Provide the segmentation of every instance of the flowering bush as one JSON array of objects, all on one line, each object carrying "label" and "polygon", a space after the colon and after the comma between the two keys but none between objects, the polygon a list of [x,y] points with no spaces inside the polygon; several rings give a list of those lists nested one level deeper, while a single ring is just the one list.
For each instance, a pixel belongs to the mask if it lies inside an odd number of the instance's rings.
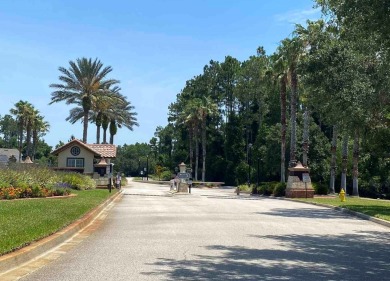
[{"label": "flowering bush", "polygon": [[73,173],[65,172],[60,172],[62,173],[58,173],[59,178],[60,178],[59,182],[66,184],[71,188],[73,189],[80,190],[92,189],[96,188],[96,183],[91,177],[77,173],[71,172]]},{"label": "flowering bush", "polygon": [[43,197],[69,195],[72,189],[82,190],[95,188],[96,184],[94,180],[87,176],[75,173],[59,173],[44,167],[41,167],[33,165],[22,165],[13,165],[10,167],[0,168],[0,199],[13,199],[22,198]]}]

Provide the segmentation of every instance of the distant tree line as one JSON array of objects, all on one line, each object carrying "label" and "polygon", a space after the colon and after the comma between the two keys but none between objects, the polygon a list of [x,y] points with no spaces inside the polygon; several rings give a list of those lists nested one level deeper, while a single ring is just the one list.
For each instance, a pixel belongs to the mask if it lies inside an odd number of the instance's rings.
[{"label": "distant tree line", "polygon": [[322,8],[324,18],[317,21],[308,21],[306,26],[296,25],[292,37],[282,40],[278,48],[273,54],[267,55],[262,47],[258,48],[256,54],[241,62],[229,55],[221,62],[211,60],[204,68],[202,73],[188,80],[169,108],[168,126],[158,127],[150,144],[156,154],[156,163],[172,169],[183,161],[193,168],[194,178],[199,180],[223,181],[227,184],[240,184],[248,181],[254,183],[259,175],[261,181],[286,181],[287,169],[300,161],[311,169],[311,177],[314,182],[326,184],[330,193],[338,192],[342,188],[355,195],[380,196],[389,192],[390,180],[390,156],[388,150],[390,146],[390,94],[390,37],[388,31],[390,27],[390,5],[388,1],[365,0],[351,1],[318,0],[317,4]]}]

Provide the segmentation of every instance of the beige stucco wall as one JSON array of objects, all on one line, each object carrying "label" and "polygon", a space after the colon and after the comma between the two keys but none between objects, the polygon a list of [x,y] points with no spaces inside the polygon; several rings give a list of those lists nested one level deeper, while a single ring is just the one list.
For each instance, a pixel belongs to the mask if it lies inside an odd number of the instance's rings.
[{"label": "beige stucco wall", "polygon": [[76,156],[73,156],[70,152],[70,151],[73,146],[72,146],[59,153],[58,158],[58,167],[61,168],[65,168],[67,163],[67,158],[84,158],[84,173],[93,173],[94,165],[93,167],[94,154],[91,152],[87,150],[82,147],[78,146],[80,149],[80,154]]}]

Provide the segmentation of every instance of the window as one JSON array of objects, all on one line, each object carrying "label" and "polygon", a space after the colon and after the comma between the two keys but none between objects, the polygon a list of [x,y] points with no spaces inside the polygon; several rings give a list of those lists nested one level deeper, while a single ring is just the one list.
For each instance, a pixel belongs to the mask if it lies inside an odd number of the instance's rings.
[{"label": "window", "polygon": [[76,156],[80,154],[80,148],[76,146],[73,146],[70,151],[73,156]]},{"label": "window", "polygon": [[83,169],[84,165],[84,158],[67,158],[67,167],[82,167]]}]

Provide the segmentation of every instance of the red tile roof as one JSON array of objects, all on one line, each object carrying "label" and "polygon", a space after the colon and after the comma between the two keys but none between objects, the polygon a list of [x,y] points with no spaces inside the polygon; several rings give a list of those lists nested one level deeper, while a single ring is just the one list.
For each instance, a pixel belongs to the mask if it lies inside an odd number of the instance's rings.
[{"label": "red tile roof", "polygon": [[108,158],[115,158],[116,156],[116,146],[112,144],[85,144],[89,147],[100,154],[101,157]]}]

